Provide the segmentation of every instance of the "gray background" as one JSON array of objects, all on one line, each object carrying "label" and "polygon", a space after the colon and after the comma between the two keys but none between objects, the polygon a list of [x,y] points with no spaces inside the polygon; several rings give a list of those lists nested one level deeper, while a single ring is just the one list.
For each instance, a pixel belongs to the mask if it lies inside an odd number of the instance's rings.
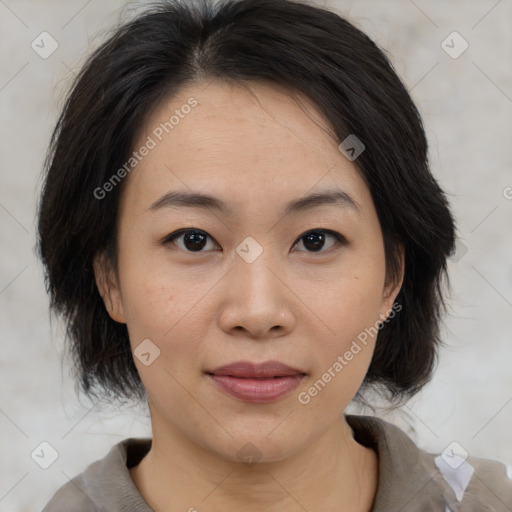
[{"label": "gray background", "polygon": [[[387,51],[422,113],[430,143],[432,170],[450,197],[461,239],[457,255],[448,263],[452,286],[449,312],[443,332],[448,347],[443,350],[435,377],[420,395],[400,410],[379,415],[402,426],[422,448],[441,453],[454,440],[473,455],[512,463],[512,275],[511,252],[512,176],[511,170],[512,96],[512,0],[445,1],[440,0],[332,1],[325,4],[345,14]],[[107,405],[77,398],[67,362],[61,363],[63,332],[61,324],[50,320],[41,266],[35,256],[35,213],[43,156],[67,87],[87,54],[101,42],[111,26],[123,19],[121,9],[127,2],[90,0],[55,1],[0,0],[1,67],[0,71],[1,147],[0,230],[1,243],[0,290],[1,381],[0,412],[0,511],[39,511],[59,486],[107,453],[109,447],[127,437],[152,435],[144,407],[124,407],[121,411],[109,409]],[[47,469],[40,468],[30,455],[45,440],[58,451],[58,459]],[[31,42],[46,30],[59,43],[56,51],[44,60],[31,47]],[[470,46],[457,59],[449,56],[441,43],[456,30]],[[451,35],[446,42],[454,53],[462,50],[462,40]]]}]

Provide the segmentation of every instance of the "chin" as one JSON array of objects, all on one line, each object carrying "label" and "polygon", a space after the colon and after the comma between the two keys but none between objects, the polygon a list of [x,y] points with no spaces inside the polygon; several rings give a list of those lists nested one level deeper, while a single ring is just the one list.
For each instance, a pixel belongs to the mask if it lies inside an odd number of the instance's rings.
[{"label": "chin", "polygon": [[269,463],[285,460],[301,450],[301,445],[292,433],[287,432],[283,429],[278,435],[276,431],[269,435],[278,423],[274,423],[272,427],[261,433],[249,430],[245,433],[241,432],[230,439],[228,445],[223,447],[217,446],[210,446],[218,455],[232,462],[242,462],[250,466],[259,463]]}]

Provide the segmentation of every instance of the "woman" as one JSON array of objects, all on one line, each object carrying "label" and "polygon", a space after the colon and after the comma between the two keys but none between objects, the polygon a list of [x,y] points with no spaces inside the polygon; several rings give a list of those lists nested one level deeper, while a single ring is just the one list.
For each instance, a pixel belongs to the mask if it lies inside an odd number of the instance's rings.
[{"label": "woman", "polygon": [[218,3],[163,2],[123,26],[92,55],[77,78],[52,137],[39,212],[40,252],[54,309],[65,316],[81,388],[91,396],[103,393],[148,400],[153,434],[151,439],[126,439],[56,492],[43,511],[140,511],[225,510],[431,511],[512,510],[512,484],[502,463],[460,456],[453,450],[431,455],[417,448],[400,429],[378,418],[344,414],[348,404],[369,389],[378,389],[397,404],[416,394],[431,378],[437,352],[447,257],[454,251],[455,227],[445,196],[428,169],[426,139],[419,114],[388,60],[369,38],[341,17],[321,8],[287,0],[243,0]]}]

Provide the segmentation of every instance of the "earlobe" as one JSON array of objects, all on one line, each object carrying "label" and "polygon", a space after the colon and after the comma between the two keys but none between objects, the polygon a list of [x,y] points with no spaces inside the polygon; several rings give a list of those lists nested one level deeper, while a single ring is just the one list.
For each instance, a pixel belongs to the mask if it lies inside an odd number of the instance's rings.
[{"label": "earlobe", "polygon": [[405,254],[404,249],[402,245],[400,245],[400,265],[399,274],[396,279],[388,279],[384,287],[383,300],[383,305],[386,309],[386,313],[380,316],[387,316],[390,310],[393,305],[396,298],[399,293],[402,286],[405,272]]},{"label": "earlobe", "polygon": [[110,317],[117,322],[122,323],[126,323],[122,305],[121,297],[119,287],[115,273],[104,252],[95,256],[93,263],[93,268],[97,287],[106,309]]}]

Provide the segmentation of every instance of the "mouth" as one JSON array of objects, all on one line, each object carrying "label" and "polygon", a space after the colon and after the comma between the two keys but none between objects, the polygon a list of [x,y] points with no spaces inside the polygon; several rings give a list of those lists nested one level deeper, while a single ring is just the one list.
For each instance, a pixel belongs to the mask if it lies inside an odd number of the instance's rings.
[{"label": "mouth", "polygon": [[236,398],[246,402],[261,403],[276,401],[288,394],[299,385],[302,380],[307,374],[303,371],[276,361],[270,361],[263,363],[253,363],[241,361],[204,372],[216,384],[217,388]]}]

